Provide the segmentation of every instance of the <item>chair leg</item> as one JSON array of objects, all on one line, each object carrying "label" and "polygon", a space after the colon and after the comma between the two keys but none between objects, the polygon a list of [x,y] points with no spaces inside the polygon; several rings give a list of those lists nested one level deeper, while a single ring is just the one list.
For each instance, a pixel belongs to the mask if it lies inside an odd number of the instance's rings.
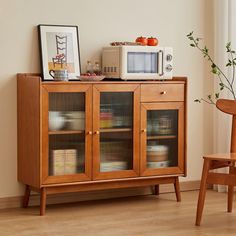
[{"label": "chair leg", "polygon": [[202,176],[201,181],[199,194],[197,208],[196,220],[195,224],[196,226],[200,226],[202,215],[205,199],[206,192],[207,186],[207,180],[208,174],[210,167],[210,160],[208,160],[204,159],[203,169],[202,172]]},{"label": "chair leg", "polygon": [[42,217],[45,213],[46,205],[46,188],[41,188],[40,195],[40,214]]},{"label": "chair leg", "polygon": [[[234,190],[234,186],[228,186],[228,201],[227,210],[228,212],[232,212],[233,200]],[[230,167],[229,172],[230,174],[233,173],[234,169],[234,167]]]},{"label": "chair leg", "polygon": [[154,195],[159,195],[159,185],[154,185]]},{"label": "chair leg", "polygon": [[181,200],[180,189],[179,182],[179,178],[177,177],[176,176],[174,185],[175,191],[177,202],[180,202]]},{"label": "chair leg", "polygon": [[30,187],[31,186],[27,185],[25,187],[25,193],[23,199],[23,205],[22,203],[23,207],[23,208],[27,208],[29,203],[30,191],[31,193]]}]

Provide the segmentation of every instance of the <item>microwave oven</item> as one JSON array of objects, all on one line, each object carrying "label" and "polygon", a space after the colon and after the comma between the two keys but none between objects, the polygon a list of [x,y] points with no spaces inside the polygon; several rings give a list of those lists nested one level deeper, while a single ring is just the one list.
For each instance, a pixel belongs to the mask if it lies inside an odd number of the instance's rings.
[{"label": "microwave oven", "polygon": [[129,46],[123,45],[121,46],[114,46],[104,47],[102,51],[102,73],[108,78],[119,78],[123,80],[163,80],[172,78],[173,62],[173,49],[170,47],[148,46]]}]

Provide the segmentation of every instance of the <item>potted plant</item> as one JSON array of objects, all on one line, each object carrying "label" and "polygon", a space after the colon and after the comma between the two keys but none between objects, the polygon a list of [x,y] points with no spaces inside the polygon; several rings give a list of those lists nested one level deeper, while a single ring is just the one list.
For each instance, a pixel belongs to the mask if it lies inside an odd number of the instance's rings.
[{"label": "potted plant", "polygon": [[235,76],[236,54],[234,50],[232,50],[230,42],[226,44],[226,51],[228,55],[228,60],[226,66],[225,64],[226,67],[231,69],[232,71],[231,75],[227,76],[222,70],[214,61],[209,53],[209,51],[207,47],[206,46],[202,47],[200,45],[201,38],[195,37],[191,31],[187,36],[187,37],[190,41],[190,46],[195,48],[199,50],[208,61],[210,62],[211,66],[211,71],[215,76],[216,79],[218,79],[219,91],[212,94],[207,95],[207,99],[202,98],[198,99],[196,99],[193,101],[201,103],[202,101],[211,104],[215,105],[220,96],[220,91],[227,89],[230,93],[232,95],[232,99],[236,101],[236,95],[234,89]]}]

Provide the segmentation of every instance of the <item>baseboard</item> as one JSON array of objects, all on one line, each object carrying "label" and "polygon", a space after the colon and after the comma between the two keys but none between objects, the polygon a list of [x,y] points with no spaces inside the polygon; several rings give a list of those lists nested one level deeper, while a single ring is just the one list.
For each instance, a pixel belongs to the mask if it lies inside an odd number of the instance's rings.
[{"label": "baseboard", "polygon": [[[64,203],[84,201],[114,198],[132,196],[144,195],[148,195],[152,193],[151,187],[144,187],[140,188],[116,189],[108,190],[104,190],[85,192],[71,193],[52,195],[47,196],[47,204],[53,204]],[[22,200],[22,196],[15,196],[17,197],[12,197],[0,198],[0,209],[13,208],[21,207]],[[180,182],[180,187],[181,191],[188,191],[195,190],[199,189],[200,181],[188,181],[184,182]],[[160,185],[160,193],[169,193],[174,192],[174,188],[173,184],[167,184],[165,185]],[[29,206],[34,206],[39,205],[39,194],[33,194],[30,198]]]}]

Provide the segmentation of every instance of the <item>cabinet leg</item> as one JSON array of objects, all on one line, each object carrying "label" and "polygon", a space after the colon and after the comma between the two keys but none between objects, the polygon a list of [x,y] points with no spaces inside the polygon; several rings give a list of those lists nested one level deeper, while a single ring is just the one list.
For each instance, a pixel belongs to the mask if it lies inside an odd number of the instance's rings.
[{"label": "cabinet leg", "polygon": [[180,189],[179,182],[179,178],[177,177],[176,176],[174,185],[175,191],[177,202],[180,202],[181,200]]},{"label": "cabinet leg", "polygon": [[205,199],[206,192],[207,186],[207,179],[210,167],[210,161],[205,159],[204,161],[202,175],[201,181],[199,194],[197,208],[196,220],[195,224],[196,226],[200,226],[202,215]]},{"label": "cabinet leg", "polygon": [[28,185],[25,186],[25,191],[23,199],[23,205],[22,203],[23,208],[27,208],[28,206],[30,194],[31,190],[30,191],[30,186]]},{"label": "cabinet leg", "polygon": [[42,217],[45,213],[46,205],[46,188],[41,188],[40,193],[40,214]]},{"label": "cabinet leg", "polygon": [[227,210],[228,212],[232,212],[233,200],[234,190],[234,186],[228,186],[228,203]]},{"label": "cabinet leg", "polygon": [[154,195],[159,195],[159,185],[154,185]]}]

